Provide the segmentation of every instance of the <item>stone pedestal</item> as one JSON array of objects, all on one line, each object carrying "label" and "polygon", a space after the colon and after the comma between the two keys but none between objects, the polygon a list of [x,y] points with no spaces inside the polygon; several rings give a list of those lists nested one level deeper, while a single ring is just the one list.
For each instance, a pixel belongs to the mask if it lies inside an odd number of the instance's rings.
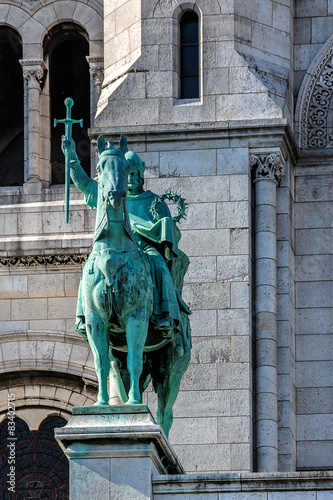
[{"label": "stone pedestal", "polygon": [[146,405],[119,405],[109,406],[74,407],[68,423],[64,428],[55,429],[55,436],[70,462],[70,500],[80,500],[84,499],[95,500],[143,500],[152,499],[152,476],[158,474],[182,474],[184,471],[161,428],[155,421]]}]

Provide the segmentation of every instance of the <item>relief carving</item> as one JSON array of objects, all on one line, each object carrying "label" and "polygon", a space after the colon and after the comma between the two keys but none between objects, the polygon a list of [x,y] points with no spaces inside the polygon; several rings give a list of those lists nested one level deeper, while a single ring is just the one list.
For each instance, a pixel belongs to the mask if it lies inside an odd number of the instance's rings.
[{"label": "relief carving", "polygon": [[284,164],[279,153],[272,153],[268,155],[258,154],[259,155],[251,154],[249,158],[250,165],[252,169],[255,169],[255,179],[267,179],[272,180],[279,183],[282,177],[284,168]]},{"label": "relief carving", "polygon": [[88,254],[63,254],[61,255],[32,255],[0,257],[0,267],[25,267],[42,266],[49,265],[62,266],[81,265],[86,261]]},{"label": "relief carving", "polygon": [[332,108],[333,86],[333,47],[331,47],[316,66],[306,90],[300,119],[301,137],[300,145],[302,149],[307,149],[330,148],[333,146],[333,139],[331,136],[333,124],[333,112]]}]

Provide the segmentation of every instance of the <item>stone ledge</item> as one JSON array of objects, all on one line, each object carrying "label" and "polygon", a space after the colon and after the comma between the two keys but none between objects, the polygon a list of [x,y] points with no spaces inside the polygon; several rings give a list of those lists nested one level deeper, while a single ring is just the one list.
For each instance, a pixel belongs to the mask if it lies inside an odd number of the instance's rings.
[{"label": "stone ledge", "polygon": [[257,473],[237,473],[215,474],[188,474],[184,476],[174,475],[153,476],[153,488],[154,494],[190,494],[239,492],[294,491],[333,490],[333,471],[305,471],[303,472]]}]

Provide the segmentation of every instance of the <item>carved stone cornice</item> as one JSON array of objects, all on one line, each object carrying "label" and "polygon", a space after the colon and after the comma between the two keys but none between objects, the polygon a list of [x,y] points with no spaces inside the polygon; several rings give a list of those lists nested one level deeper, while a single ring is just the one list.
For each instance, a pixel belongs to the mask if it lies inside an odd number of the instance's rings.
[{"label": "carved stone cornice", "polygon": [[20,60],[20,63],[23,69],[23,76],[27,83],[28,89],[32,89],[34,88],[40,90],[42,86],[44,78],[46,71],[46,66],[43,60]]},{"label": "carved stone cornice", "polygon": [[84,263],[88,256],[87,252],[84,254],[69,254],[47,255],[30,255],[18,256],[0,257],[0,267],[26,267],[24,268],[30,267],[51,265],[54,266],[71,266],[80,265]]},{"label": "carved stone cornice", "polygon": [[273,153],[269,154],[250,154],[249,161],[251,169],[254,169],[254,176],[255,180],[266,179],[274,181],[279,184],[283,174],[284,166],[284,162],[282,161],[280,153]]}]

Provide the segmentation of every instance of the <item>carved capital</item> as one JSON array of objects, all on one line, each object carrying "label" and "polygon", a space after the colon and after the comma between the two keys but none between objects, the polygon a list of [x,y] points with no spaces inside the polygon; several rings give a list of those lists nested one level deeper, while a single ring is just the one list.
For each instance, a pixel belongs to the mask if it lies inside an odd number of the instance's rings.
[{"label": "carved capital", "polygon": [[23,69],[23,76],[27,83],[28,89],[36,89],[40,90],[42,86],[46,70],[46,66],[43,60],[20,60],[21,65]]},{"label": "carved capital", "polygon": [[103,82],[104,76],[104,59],[101,57],[96,56],[96,57],[91,56],[87,56],[87,60],[89,64],[89,69],[90,73],[93,77],[94,82],[94,86],[101,86]]},{"label": "carved capital", "polygon": [[40,91],[43,77],[43,72],[40,70],[24,70],[23,72],[23,76],[26,81],[27,81],[27,85],[29,89],[34,88],[39,89]]},{"label": "carved capital", "polygon": [[273,180],[278,184],[282,177],[284,168],[284,164],[279,153],[272,153],[267,155],[263,154],[251,154],[249,160],[251,168],[255,170],[255,180],[264,179]]},{"label": "carved capital", "polygon": [[93,67],[89,69],[90,73],[93,77],[94,81],[94,86],[101,86],[103,82],[104,76],[104,70],[103,68],[99,68]]}]

